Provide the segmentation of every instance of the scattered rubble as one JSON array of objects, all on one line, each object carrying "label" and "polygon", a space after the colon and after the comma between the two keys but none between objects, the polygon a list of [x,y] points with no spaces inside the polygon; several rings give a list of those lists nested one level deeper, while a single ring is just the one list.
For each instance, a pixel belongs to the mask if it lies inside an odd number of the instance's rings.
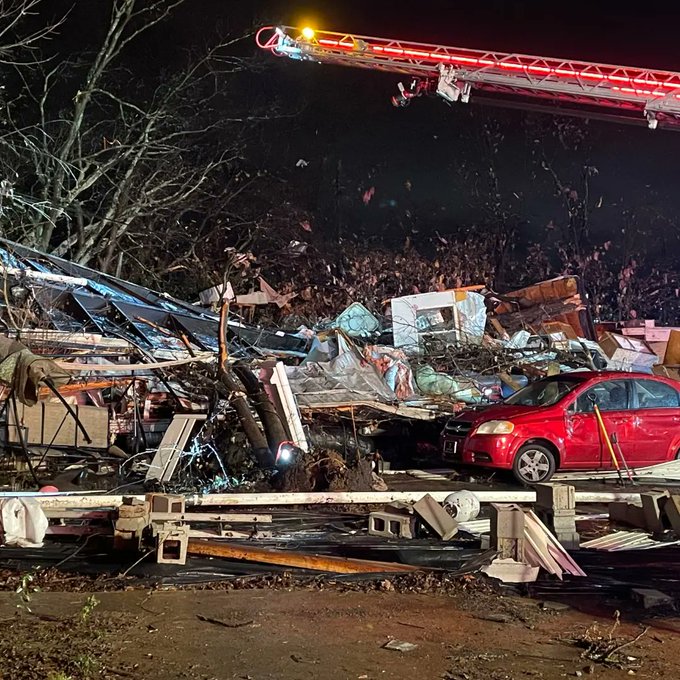
[{"label": "scattered rubble", "polygon": [[593,662],[626,670],[632,670],[640,667],[640,661],[637,657],[629,655],[630,648],[642,638],[648,631],[647,627],[643,628],[639,635],[631,639],[615,637],[615,633],[620,624],[620,615],[616,612],[615,620],[611,628],[607,631],[602,631],[597,624],[592,625],[581,636],[574,640],[575,645],[584,649],[582,657]]},{"label": "scattered rubble", "polygon": [[[360,490],[380,487],[380,482],[358,461],[369,460],[374,473],[378,460],[403,457],[408,449],[429,447],[445,419],[462,408],[501,400],[534,379],[556,372],[617,366],[653,366],[638,353],[622,359],[623,343],[645,342],[606,331],[600,347],[578,278],[567,276],[501,295],[481,285],[382,300],[355,301],[315,327],[286,331],[246,323],[244,309],[271,304],[285,310],[296,297],[292,291],[278,293],[260,277],[261,291],[248,297],[219,286],[201,295],[201,305],[191,304],[3,240],[0,245],[9,284],[5,316],[10,362],[4,361],[6,397],[18,406],[6,410],[7,441],[0,472],[9,491],[53,484],[60,489],[104,489],[123,485],[201,493],[269,484],[285,490]],[[17,357],[29,357],[36,370],[35,399],[26,398]],[[311,467],[307,459],[288,469],[298,454],[328,461]]]},{"label": "scattered rubble", "polygon": [[[282,312],[306,297],[288,288],[279,293],[260,277],[260,291],[236,296],[230,284],[203,292],[200,304],[190,304],[59,259],[0,240],[0,254],[6,263],[5,357],[0,366],[5,408],[1,481],[10,495],[42,488],[42,494],[0,499],[4,545],[0,550],[33,550],[46,556],[34,576],[42,582],[65,577],[54,565],[67,567],[77,587],[125,588],[144,574],[146,584],[173,568],[211,560],[212,580],[187,570],[202,587],[284,587],[289,584],[402,592],[455,591],[501,582],[518,588],[589,579],[579,556],[621,552],[627,547],[670,545],[680,538],[680,499],[670,490],[631,492],[578,492],[568,484],[537,485],[533,491],[467,490],[394,491],[383,473],[391,464],[432,447],[445,422],[459,411],[500,401],[537,379],[558,373],[608,368],[674,372],[677,330],[667,332],[666,366],[658,365],[660,350],[627,329],[594,325],[578,278],[566,276],[502,295],[481,285],[380,300],[358,299],[316,324],[285,330],[253,324],[253,308],[273,306]],[[631,539],[604,531],[582,545],[575,503],[610,503],[611,520],[644,529]],[[119,559],[114,575],[108,566],[89,581],[80,578],[90,545]],[[70,556],[47,557],[56,540],[81,541]],[[672,605],[675,594],[652,595],[637,583],[640,602]],[[617,646],[597,647],[594,637],[589,660],[616,659]],[[14,577],[6,575],[4,586],[17,587]],[[636,478],[661,473],[658,466]],[[95,488],[111,494],[84,495]]]}]

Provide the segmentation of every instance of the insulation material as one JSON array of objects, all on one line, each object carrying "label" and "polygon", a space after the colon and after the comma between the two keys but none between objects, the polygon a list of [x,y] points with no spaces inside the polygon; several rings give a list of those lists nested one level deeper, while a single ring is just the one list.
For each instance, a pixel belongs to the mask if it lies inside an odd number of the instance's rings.
[{"label": "insulation material", "polygon": [[329,361],[307,362],[300,366],[286,366],[286,372],[291,389],[297,400],[298,404],[305,405],[323,403],[334,403],[366,400],[371,401],[396,402],[398,396],[390,389],[377,369],[372,363],[366,362],[356,350],[342,335],[337,334],[339,355]]},{"label": "insulation material", "polygon": [[380,323],[376,317],[361,303],[355,302],[348,306],[335,320],[335,325],[343,331],[348,336],[354,338],[368,338],[379,332],[380,328]]},{"label": "insulation material", "polygon": [[476,383],[471,379],[459,376],[455,377],[436,371],[430,366],[422,366],[417,369],[415,376],[417,386],[421,393],[425,395],[450,397],[462,402],[471,404],[480,402],[483,395]]},{"label": "insulation material", "polygon": [[[73,409],[92,441],[86,442],[73,417],[60,402],[41,402],[29,407],[22,405],[17,406],[19,420],[17,424],[13,408],[8,411],[8,438],[10,442],[19,443],[23,440],[28,445],[106,449],[110,446],[109,435],[109,409],[92,406],[75,405]],[[23,428],[20,437],[18,427]]]},{"label": "insulation material", "polygon": [[396,395],[399,400],[406,400],[415,396],[415,385],[413,373],[404,352],[391,347],[370,345],[364,348],[364,358],[375,366],[388,386]]},{"label": "insulation material", "polygon": [[525,541],[524,554],[524,561],[533,566],[539,566],[550,573],[556,575],[561,581],[564,574],[576,576],[587,576],[584,572],[567,552],[533,511],[524,509],[525,520],[524,537]]}]

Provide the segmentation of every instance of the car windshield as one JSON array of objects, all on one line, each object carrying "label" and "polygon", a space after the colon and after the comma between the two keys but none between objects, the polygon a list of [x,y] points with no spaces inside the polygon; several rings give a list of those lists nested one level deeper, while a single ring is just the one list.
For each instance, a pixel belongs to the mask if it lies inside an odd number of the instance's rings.
[{"label": "car windshield", "polygon": [[530,384],[505,400],[505,404],[528,406],[549,406],[556,403],[581,383],[580,381],[570,380],[565,379],[563,380],[541,380]]}]

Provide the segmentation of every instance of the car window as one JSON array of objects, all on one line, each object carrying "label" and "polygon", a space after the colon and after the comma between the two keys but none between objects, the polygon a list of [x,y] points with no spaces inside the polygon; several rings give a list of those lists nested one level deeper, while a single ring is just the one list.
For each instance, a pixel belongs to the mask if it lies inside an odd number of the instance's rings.
[{"label": "car window", "polygon": [[635,380],[635,386],[638,403],[638,407],[642,409],[663,408],[676,408],[680,406],[678,391],[671,386],[664,383],[651,380]]},{"label": "car window", "polygon": [[598,405],[600,411],[612,411],[625,410],[630,408],[627,383],[631,381],[617,380],[615,381],[606,381],[598,383],[580,395],[577,399],[574,408],[575,413],[588,413],[594,411],[594,404]]},{"label": "car window", "polygon": [[530,384],[520,390],[504,401],[508,404],[527,406],[546,406],[553,405],[581,383],[575,380],[563,379],[553,380],[540,380]]}]

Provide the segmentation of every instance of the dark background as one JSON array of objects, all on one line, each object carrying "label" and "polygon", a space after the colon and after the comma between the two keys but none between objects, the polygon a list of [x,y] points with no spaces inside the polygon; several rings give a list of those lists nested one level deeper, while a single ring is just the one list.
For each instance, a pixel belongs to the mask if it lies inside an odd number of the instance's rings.
[{"label": "dark background", "polygon": [[[254,67],[228,95],[271,119],[258,128],[248,147],[248,162],[281,180],[277,189],[290,204],[309,212],[314,233],[400,249],[407,238],[424,253],[436,237],[495,227],[500,219],[512,224],[517,249],[570,237],[564,203],[550,174],[540,169],[540,157],[546,157],[564,184],[581,192],[584,166],[598,169],[590,182],[590,203],[591,247],[609,241],[621,248],[621,266],[641,248],[647,264],[675,262],[680,233],[677,227],[680,133],[582,118],[564,124],[554,117],[474,103],[449,106],[437,98],[420,98],[404,109],[396,109],[389,103],[400,77],[394,75],[280,59],[256,49],[253,32],[262,25],[284,24],[472,48],[587,60],[680,71],[679,12],[674,3],[554,2],[492,0],[474,3],[437,0],[403,1],[189,0],[168,21],[147,35],[129,56],[131,69],[142,79],[172,66],[182,52],[214,42],[214,36],[243,36],[235,52],[252,60]],[[79,0],[59,41],[64,51],[96,37],[103,3]],[[490,169],[497,180],[496,208],[491,205]],[[503,283],[509,288],[518,283],[521,275],[510,274]],[[368,206],[361,200],[364,192],[374,186],[375,192]],[[300,158],[309,164],[304,168],[295,167]],[[225,113],[233,102],[225,100]]]},{"label": "dark background", "polygon": [[[483,129],[491,121],[503,139],[494,157],[501,189],[528,237],[539,234],[547,223],[563,220],[563,208],[555,199],[553,183],[545,173],[536,174],[523,112],[476,104],[449,106],[437,98],[416,100],[406,109],[395,109],[389,104],[399,76],[279,59],[265,80],[271,99],[280,99],[285,110],[301,110],[299,118],[275,126],[273,136],[262,141],[281,169],[290,169],[300,157],[311,165],[291,175],[295,190],[301,187],[312,207],[325,204],[314,182],[321,176],[333,176],[341,160],[348,212],[343,219],[352,228],[401,239],[408,227],[394,229],[404,211],[417,215],[421,232],[433,226],[441,232],[484,220],[483,195],[476,198],[470,194],[485,191],[484,177],[475,182],[469,174],[483,173],[490,156]],[[680,11],[669,4],[638,3],[628,7],[612,2],[494,2],[468,3],[425,0],[418,2],[271,2],[260,2],[240,4],[235,15],[229,16],[233,2],[193,2],[191,19],[176,28],[179,40],[190,42],[203,21],[233,23],[236,31],[250,21],[255,25],[282,23],[449,45],[680,70],[680,46],[677,40]],[[677,217],[677,154],[680,149],[679,133],[593,120],[580,121],[587,138],[576,150],[548,142],[548,153],[562,176],[575,181],[584,162],[595,166],[599,172],[591,187],[603,205],[592,217],[595,236],[619,238],[623,208],[642,213],[657,210],[663,217],[657,229],[669,229]],[[359,200],[362,190],[374,185],[377,191],[368,207]],[[534,116],[539,126],[548,124],[546,116]],[[409,179],[412,191],[404,190]]]}]

